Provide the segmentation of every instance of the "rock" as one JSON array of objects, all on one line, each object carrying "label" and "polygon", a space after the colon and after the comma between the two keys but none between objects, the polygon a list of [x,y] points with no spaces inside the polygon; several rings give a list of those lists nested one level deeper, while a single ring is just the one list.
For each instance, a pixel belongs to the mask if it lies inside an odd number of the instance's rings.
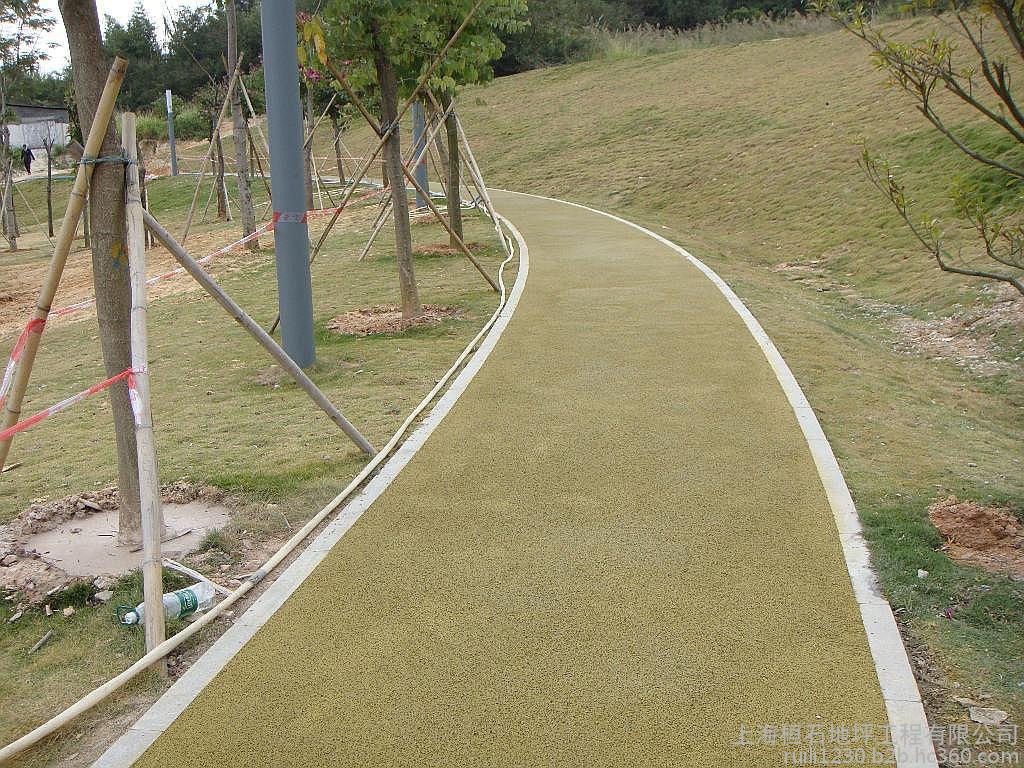
[{"label": "rock", "polygon": [[985,725],[999,725],[1009,718],[1009,713],[992,707],[970,707],[969,711],[970,719],[977,723]]},{"label": "rock", "polygon": [[11,554],[4,557],[0,562],[0,566],[8,567],[13,565],[18,562],[19,559],[17,555]]},{"label": "rock", "polygon": [[926,579],[929,575],[929,571],[922,569],[918,569],[917,574],[917,579]]},{"label": "rock", "polygon": [[95,599],[105,604],[109,602],[113,597],[114,593],[110,590],[104,590],[106,591],[97,592],[94,596]]},{"label": "rock", "polygon": [[963,697],[958,697],[954,696],[953,700],[962,706],[966,708],[966,707],[979,706],[979,702],[969,698]]},{"label": "rock", "polygon": [[20,610],[15,613],[8,619],[8,623],[14,623],[18,621],[23,615],[23,611]]},{"label": "rock", "polygon": [[83,529],[79,527],[74,528],[70,529],[70,533],[73,534],[79,534],[81,533]]},{"label": "rock", "polygon": [[105,590],[110,588],[114,584],[114,580],[108,577],[100,576],[93,580],[92,585],[98,590]]},{"label": "rock", "polygon": [[50,605],[46,604],[44,607],[44,612],[47,617],[49,617],[53,615],[53,611]]},{"label": "rock", "polygon": [[72,606],[68,606],[63,609],[62,613],[65,618],[69,618],[75,614],[75,610]]}]

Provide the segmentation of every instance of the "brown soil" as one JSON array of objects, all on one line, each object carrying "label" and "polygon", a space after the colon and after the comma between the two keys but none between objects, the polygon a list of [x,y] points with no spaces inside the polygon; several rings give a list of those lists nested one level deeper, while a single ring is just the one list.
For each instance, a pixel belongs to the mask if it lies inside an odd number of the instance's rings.
[{"label": "brown soil", "polygon": [[401,310],[397,305],[387,304],[351,311],[335,317],[327,326],[330,330],[345,334],[362,336],[385,333],[398,333],[414,327],[422,327],[440,324],[445,319],[459,315],[459,308],[437,305],[423,305],[423,314],[419,317],[408,319],[403,318]]},{"label": "brown soil", "polygon": [[[19,332],[28,320],[48,267],[48,258],[43,257],[28,263],[7,264],[3,258],[6,252],[0,252],[0,329],[0,334]],[[55,309],[82,301],[93,295],[91,255],[78,239],[68,260],[54,304]],[[196,259],[201,258],[240,237],[236,222],[212,230],[189,234],[187,249]],[[273,257],[269,250],[257,254],[241,248],[216,257],[206,265],[217,276],[247,268]],[[200,291],[199,285],[184,273],[147,287],[150,300],[177,293]],[[164,247],[156,246],[146,251],[147,275],[151,276],[165,273],[177,267],[177,263]],[[371,212],[353,210],[338,220],[334,231],[342,232],[365,226],[372,216]],[[90,307],[63,317],[50,318],[49,324],[79,321],[94,316],[94,307]],[[274,233],[268,232],[259,237],[262,249],[272,249]],[[327,223],[312,222],[310,226],[311,235],[316,236]],[[8,346],[0,343],[0,350]]]},{"label": "brown soil", "polygon": [[959,500],[953,495],[946,499],[932,504],[928,510],[929,517],[937,529],[947,540],[942,549],[951,559],[978,566],[991,571],[1005,573],[1019,579],[1024,579],[1024,526],[1008,508],[996,506],[985,506],[976,502]]},{"label": "brown soil", "polygon": [[[462,250],[447,243],[435,243],[417,246],[413,248],[413,254],[420,256],[438,256],[461,255]],[[474,242],[472,243],[466,243],[468,249],[472,252],[484,247],[484,244]]]}]

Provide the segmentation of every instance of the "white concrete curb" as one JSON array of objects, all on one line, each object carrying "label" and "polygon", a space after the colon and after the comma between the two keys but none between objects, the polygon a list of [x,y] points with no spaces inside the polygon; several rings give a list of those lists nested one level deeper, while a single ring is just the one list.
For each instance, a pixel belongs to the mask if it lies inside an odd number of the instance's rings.
[{"label": "white concrete curb", "polygon": [[252,605],[138,721],[93,763],[93,768],[126,768],[134,763],[213,679],[267,620],[271,617],[322,561],[333,547],[392,482],[449,412],[490,355],[513,315],[524,290],[529,270],[529,250],[520,232],[505,217],[500,217],[516,237],[520,249],[518,274],[502,311],[463,369],[410,437],[406,439],[361,492],[352,499],[298,557]]},{"label": "white concrete curb", "polygon": [[626,219],[588,206],[539,195],[503,190],[512,194],[545,199],[583,209],[610,218],[640,231],[680,254],[705,274],[724,296],[743,321],[768,360],[789,401],[807,441],[832,510],[842,546],[844,557],[869,643],[887,713],[898,768],[937,768],[938,764],[919,690],[890,605],[880,591],[854,503],[835,456],[814,412],[783,357],[755,317],[728,285],[715,271],[681,247],[658,234]]}]

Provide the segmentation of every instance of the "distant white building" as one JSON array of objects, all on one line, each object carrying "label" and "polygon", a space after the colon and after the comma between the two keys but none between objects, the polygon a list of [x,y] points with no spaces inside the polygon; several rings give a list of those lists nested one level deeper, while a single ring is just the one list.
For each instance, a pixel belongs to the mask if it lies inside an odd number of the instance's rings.
[{"label": "distant white building", "polygon": [[16,122],[8,123],[11,147],[20,147],[27,144],[32,150],[41,150],[51,138],[58,144],[67,146],[70,141],[68,110],[62,107],[17,104],[9,103],[8,107],[15,116]]}]

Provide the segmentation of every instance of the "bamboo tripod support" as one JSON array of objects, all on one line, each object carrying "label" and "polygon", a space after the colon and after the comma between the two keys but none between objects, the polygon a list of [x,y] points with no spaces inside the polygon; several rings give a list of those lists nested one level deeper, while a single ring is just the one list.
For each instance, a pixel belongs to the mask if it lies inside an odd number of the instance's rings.
[{"label": "bamboo tripod support", "polygon": [[[391,197],[393,190],[382,199],[383,204],[366,243],[359,256],[357,261],[363,261],[386,223],[387,216],[391,209],[392,204]],[[440,128],[440,122],[432,127],[419,153],[412,156],[405,166],[411,168],[419,164],[434,141]]]},{"label": "bamboo tripod support", "polygon": [[[143,550],[142,572],[143,578],[145,640],[147,652],[158,646],[166,639],[165,617],[162,602],[163,591],[161,540],[163,530],[160,484],[157,467],[150,395],[147,338],[147,309],[145,255],[145,231],[139,178],[135,115],[129,112],[122,115],[122,140],[128,159],[126,179],[126,226],[132,300],[130,320],[132,374],[136,397],[134,402],[142,526]],[[162,659],[155,665],[161,674],[166,674],[166,661]]]},{"label": "bamboo tripod support", "polygon": [[264,348],[292,377],[309,396],[345,433],[363,452],[372,457],[377,451],[340,412],[285,351],[233,300],[148,211],[143,212],[145,224],[181,265],[241,326],[261,344]]},{"label": "bamboo tripod support", "polygon": [[243,96],[253,120],[253,126],[260,137],[266,156],[269,157],[270,153],[268,141],[259,125],[257,117],[244,82],[240,79],[239,84]]},{"label": "bamboo tripod support", "polygon": [[[404,163],[402,166],[403,174],[445,228],[451,238],[455,241],[459,248],[495,292],[500,292],[498,285],[477,260],[465,243],[460,235],[454,231],[447,219],[442,216],[431,199],[428,191],[422,187],[411,170]],[[373,115],[366,109],[361,100],[348,83],[345,77],[332,68],[332,72],[345,90],[351,103],[355,105],[370,125],[378,134],[382,133],[382,127]],[[398,188],[397,180],[392,180],[392,194],[395,194]],[[424,142],[424,146],[428,146],[433,137]],[[402,191],[404,195],[404,184]]]},{"label": "bamboo tripod support", "polygon": [[[84,205],[96,157],[102,146],[113,112],[116,99],[126,72],[127,60],[115,56],[97,107],[67,206],[47,273],[32,315],[33,320],[45,322],[48,315],[65,266]],[[8,428],[17,422],[41,338],[42,326],[29,333],[15,376],[11,390],[5,403],[0,430]],[[0,442],[0,469],[4,465],[13,439]]]},{"label": "bamboo tripod support", "polygon": [[244,55],[239,54],[238,60],[230,78],[225,96],[211,139],[210,145],[200,170],[181,239],[182,244],[186,241],[190,230],[198,199],[202,182],[205,176],[207,167],[212,157],[216,143],[212,138],[219,133],[229,107],[233,90],[238,82],[240,69]]},{"label": "bamboo tripod support", "polygon": [[[354,176],[349,189],[337,211],[331,219],[318,241],[310,258],[311,263],[315,258],[340,215],[341,211],[354,193],[355,189],[365,176],[370,166],[376,159],[393,131],[397,130],[402,119],[426,85],[434,72],[444,59],[451,48],[464,31],[473,17],[482,6],[485,0],[478,0],[417,82],[412,92],[403,103],[396,116],[394,123],[381,132],[379,124],[376,130],[379,138],[375,148]],[[329,64],[333,76],[351,93],[347,78]],[[357,106],[364,115],[369,117],[371,121],[376,122],[359,100]]]}]

